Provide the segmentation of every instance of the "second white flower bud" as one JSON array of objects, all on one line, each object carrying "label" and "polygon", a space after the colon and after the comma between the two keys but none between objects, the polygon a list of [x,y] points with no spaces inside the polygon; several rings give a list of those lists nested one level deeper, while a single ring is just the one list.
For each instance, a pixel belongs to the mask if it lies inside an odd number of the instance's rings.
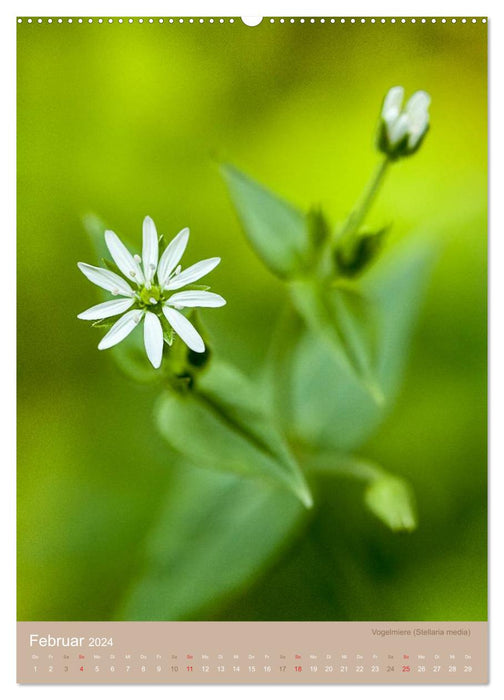
[{"label": "second white flower bud", "polygon": [[418,150],[429,128],[429,107],[431,100],[430,95],[424,91],[418,91],[413,94],[403,110],[404,92],[404,87],[397,86],[390,89],[387,94],[383,104],[378,139],[378,146],[381,151],[392,158],[410,155]]}]

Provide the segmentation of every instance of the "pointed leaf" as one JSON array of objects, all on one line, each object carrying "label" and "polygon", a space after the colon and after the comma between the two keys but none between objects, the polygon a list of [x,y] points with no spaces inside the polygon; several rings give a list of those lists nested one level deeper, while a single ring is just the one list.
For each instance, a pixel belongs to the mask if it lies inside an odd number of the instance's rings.
[{"label": "pointed leaf", "polygon": [[309,508],[312,503],[310,492],[301,471],[273,422],[255,387],[235,369],[214,360],[208,370],[201,375],[194,390],[184,395],[174,393],[166,394],[158,404],[156,412],[157,424],[161,433],[171,446],[196,465],[220,471],[236,472],[245,477],[260,478],[290,490]]},{"label": "pointed leaf", "polygon": [[374,322],[372,313],[368,311],[366,302],[358,293],[327,286],[322,286],[311,280],[298,280],[291,283],[290,289],[293,302],[309,329],[313,330],[320,340],[328,346],[335,359],[347,371],[355,375],[377,404],[383,403],[383,395],[375,378],[372,360],[373,348],[371,342]]},{"label": "pointed leaf", "polygon": [[222,168],[230,194],[247,237],[256,253],[271,271],[282,278],[291,278],[303,270],[309,260],[310,246],[308,231],[305,216],[289,204],[232,166],[226,165]]},{"label": "pointed leaf", "polygon": [[373,401],[353,372],[349,373],[348,368],[329,343],[321,339],[317,318],[308,330],[303,330],[292,315],[279,336],[268,381],[275,385],[275,403],[285,431],[305,444],[330,447],[340,451],[354,450],[360,446],[379,425],[397,392],[407,357],[409,344],[428,278],[438,249],[434,241],[416,237],[405,241],[377,264],[363,281],[363,294],[371,300],[374,321],[373,360],[377,381],[385,396],[385,403],[382,407]]},{"label": "pointed leaf", "polygon": [[236,475],[200,470],[185,463],[176,470],[175,480],[166,496],[166,501],[155,526],[147,537],[138,578],[133,581],[116,615],[116,619],[139,620],[191,620],[208,619],[209,612],[256,579],[279,551],[293,536],[303,521],[304,509],[287,491],[270,487],[264,483],[248,480]]}]

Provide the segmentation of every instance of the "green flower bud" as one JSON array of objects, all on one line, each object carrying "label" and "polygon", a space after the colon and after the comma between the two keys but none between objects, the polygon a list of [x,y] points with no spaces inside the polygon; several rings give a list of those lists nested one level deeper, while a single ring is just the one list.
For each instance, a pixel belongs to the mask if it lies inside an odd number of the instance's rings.
[{"label": "green flower bud", "polygon": [[384,237],[388,229],[385,227],[377,231],[373,231],[361,230],[354,236],[340,243],[336,248],[334,252],[334,257],[339,274],[348,277],[354,277],[363,272],[376,257],[382,248]]}]

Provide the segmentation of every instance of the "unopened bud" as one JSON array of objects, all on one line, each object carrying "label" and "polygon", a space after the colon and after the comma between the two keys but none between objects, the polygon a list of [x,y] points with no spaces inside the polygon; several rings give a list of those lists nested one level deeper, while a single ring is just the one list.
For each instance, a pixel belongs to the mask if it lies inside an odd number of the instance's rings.
[{"label": "unopened bud", "polygon": [[334,256],[337,268],[340,275],[347,277],[354,277],[360,274],[376,258],[382,247],[387,228],[384,228],[377,231],[361,231],[351,238],[343,242],[335,249]]},{"label": "unopened bud", "polygon": [[402,108],[404,97],[404,88],[398,86],[390,89],[385,98],[382,109],[378,138],[378,149],[393,159],[413,154],[420,146],[429,128],[429,115],[428,110],[431,100],[430,95],[424,91],[417,91],[411,96],[404,109]]}]

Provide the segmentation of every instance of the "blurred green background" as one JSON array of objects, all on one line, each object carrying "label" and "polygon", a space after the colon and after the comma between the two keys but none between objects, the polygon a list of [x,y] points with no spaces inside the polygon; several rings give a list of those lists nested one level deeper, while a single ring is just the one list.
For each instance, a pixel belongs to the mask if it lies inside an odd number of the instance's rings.
[{"label": "blurred green background", "polygon": [[[125,599],[144,565],[144,551],[154,531],[163,549],[162,514],[169,508],[171,520],[166,536],[174,552],[170,572],[182,571],[161,594],[170,602],[186,587],[192,595],[163,615],[184,619],[261,620],[486,620],[486,207],[487,149],[486,24],[357,24],[262,24],[252,29],[236,23],[76,24],[18,24],[18,534],[18,619],[23,620],[120,620]],[[256,378],[285,293],[281,283],[265,270],[244,239],[216,164],[227,159],[302,208],[320,203],[335,223],[345,218],[378,160],[373,145],[378,112],[385,92],[396,83],[432,94],[431,130],[418,155],[394,165],[368,221],[394,223],[394,236],[420,228],[442,240],[442,254],[434,272],[416,330],[399,401],[361,453],[412,481],[417,497],[420,525],[414,534],[393,534],[363,508],[359,484],[329,479],[316,488],[316,506],[269,555],[231,581],[220,581],[212,566],[227,572],[227,557],[240,567],[252,546],[243,531],[221,540],[203,494],[212,492],[214,475],[180,463],[150,425],[155,389],[134,385],[120,374],[109,355],[95,350],[101,333],[75,317],[98,300],[95,291],[78,271],[76,261],[97,262],[82,226],[82,216],[92,211],[139,250],[142,218],[148,213],[168,239],[186,225],[193,231],[184,264],[217,254],[223,258],[210,283],[229,301],[227,307],[205,314],[218,353]],[[259,514],[253,527],[245,527],[251,538],[267,542],[273,528]],[[173,517],[170,503],[183,510],[184,498],[189,502],[195,531],[183,530],[189,514]],[[189,482],[201,479],[203,498],[191,501]],[[209,526],[208,542],[197,540]]]}]

